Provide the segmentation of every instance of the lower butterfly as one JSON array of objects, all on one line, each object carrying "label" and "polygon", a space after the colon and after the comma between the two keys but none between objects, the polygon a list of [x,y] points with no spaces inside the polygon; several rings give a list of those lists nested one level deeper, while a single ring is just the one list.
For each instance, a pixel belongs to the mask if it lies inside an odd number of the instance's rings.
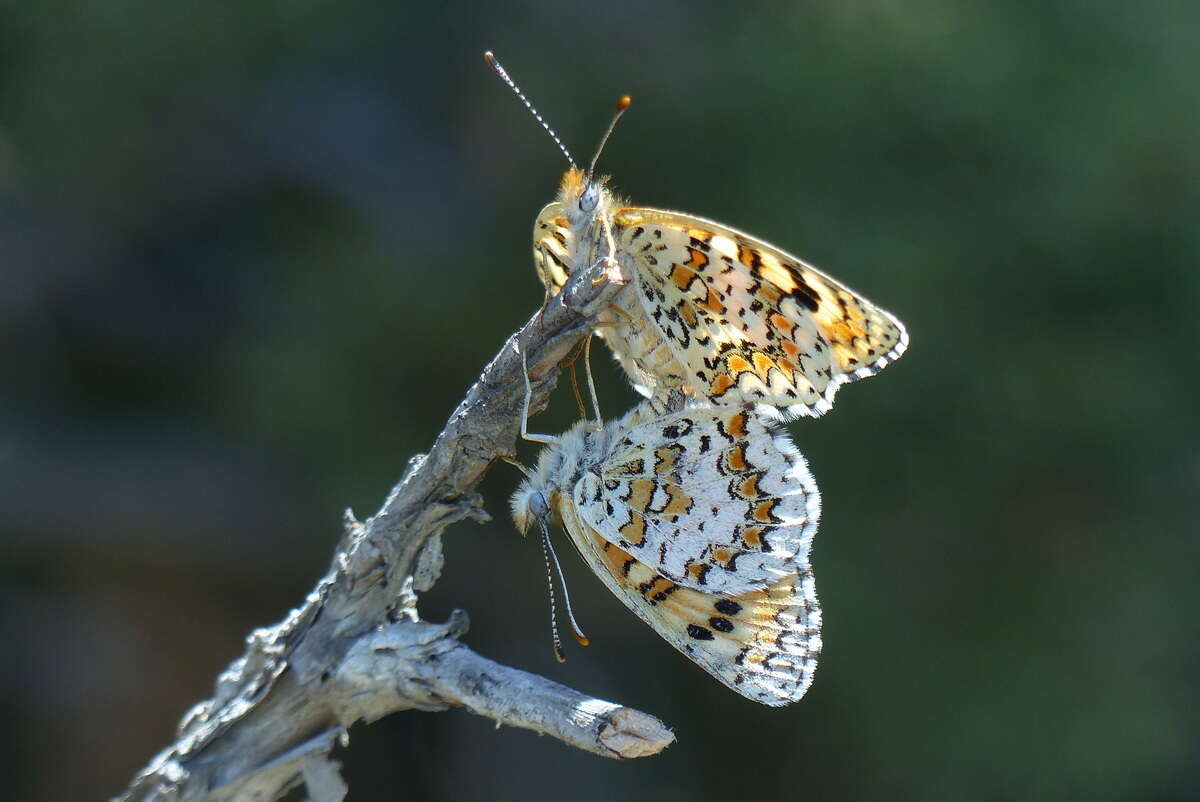
[{"label": "lower butterfly", "polygon": [[731,689],[756,702],[778,707],[799,700],[811,683],[821,646],[821,616],[808,554],[820,514],[819,492],[804,460],[783,431],[747,407],[718,407],[694,403],[676,411],[663,411],[649,401],[597,431],[583,420],[559,437],[526,436],[549,444],[510,501],[514,518],[521,531],[559,521],[585,562],[615,596],[673,646]]}]

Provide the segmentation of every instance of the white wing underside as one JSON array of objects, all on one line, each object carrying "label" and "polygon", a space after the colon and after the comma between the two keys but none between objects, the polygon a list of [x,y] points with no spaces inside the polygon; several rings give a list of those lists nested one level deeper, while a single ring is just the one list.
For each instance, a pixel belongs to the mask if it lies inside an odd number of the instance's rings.
[{"label": "white wing underside", "polygon": [[797,570],[798,563],[805,563],[820,514],[819,492],[803,458],[783,433],[773,433],[760,417],[744,409],[704,405],[644,421],[623,432],[604,461],[577,481],[571,495],[582,519],[600,535],[675,583],[711,594],[734,595],[764,588]]}]

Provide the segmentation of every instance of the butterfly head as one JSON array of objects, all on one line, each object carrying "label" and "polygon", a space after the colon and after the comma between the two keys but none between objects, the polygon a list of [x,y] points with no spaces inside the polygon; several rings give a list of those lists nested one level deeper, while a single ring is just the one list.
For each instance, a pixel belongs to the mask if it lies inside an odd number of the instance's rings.
[{"label": "butterfly head", "polygon": [[517,527],[523,534],[536,523],[561,524],[561,507],[570,500],[571,490],[585,466],[596,462],[599,454],[606,453],[619,421],[610,422],[601,433],[590,431],[590,420],[578,420],[574,426],[559,436],[557,442],[543,450],[536,465],[530,469],[510,499],[510,508]]},{"label": "butterfly head", "polygon": [[611,205],[611,195],[605,187],[607,177],[596,178],[573,166],[566,171],[561,182],[556,204],[577,234],[589,226],[598,214],[608,213]]},{"label": "butterfly head", "polygon": [[589,254],[602,229],[598,222],[603,216],[610,216],[617,204],[607,186],[607,177],[596,178],[573,166],[563,176],[556,200],[542,209],[535,223],[533,235],[535,263],[542,281],[552,294],[560,290],[574,272],[590,264]]},{"label": "butterfly head", "polygon": [[526,534],[534,524],[540,522],[544,525],[551,518],[552,510],[550,499],[551,491],[539,485],[535,477],[523,481],[510,499],[510,507],[514,521],[518,529],[522,534]]},{"label": "butterfly head", "polygon": [[536,220],[533,239],[535,263],[540,277],[550,295],[556,294],[590,254],[599,227],[596,222],[604,217],[615,204],[605,187],[606,178],[595,178],[595,167],[599,156],[618,121],[631,104],[631,96],[625,95],[618,100],[614,114],[586,171],[581,170],[555,131],[536,110],[491,51],[484,53],[485,61],[516,95],[536,120],[551,137],[571,165],[563,179],[556,201],[544,207]]}]

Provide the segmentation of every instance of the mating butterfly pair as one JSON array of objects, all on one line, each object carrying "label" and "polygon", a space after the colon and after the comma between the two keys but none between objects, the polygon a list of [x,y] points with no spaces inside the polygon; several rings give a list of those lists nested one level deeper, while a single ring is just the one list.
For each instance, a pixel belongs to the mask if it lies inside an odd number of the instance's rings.
[{"label": "mating butterfly pair", "polygon": [[[624,416],[598,429],[584,420],[560,437],[531,437],[550,444],[511,500],[514,518],[523,532],[535,522],[559,521],[590,568],[621,601],[675,647],[733,690],[763,704],[780,705],[799,700],[811,682],[821,645],[820,614],[808,557],[821,509],[816,483],[781,425],[786,419],[825,414],[841,384],[875,374],[903,354],[909,340],[902,323],[852,290],[788,253],[728,227],[683,213],[632,206],[618,200],[591,171],[584,172],[571,163],[555,201],[543,208],[534,225],[534,265],[550,297],[574,275],[602,265],[607,278],[626,282],[596,327],[645,401]],[[514,83],[488,53],[488,61],[533,111]]]}]

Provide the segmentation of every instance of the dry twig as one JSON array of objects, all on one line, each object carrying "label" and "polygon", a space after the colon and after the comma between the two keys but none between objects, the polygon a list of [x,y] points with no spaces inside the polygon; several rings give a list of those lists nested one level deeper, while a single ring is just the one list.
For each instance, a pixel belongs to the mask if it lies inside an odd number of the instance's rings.
[{"label": "dry twig", "polygon": [[674,741],[671,732],[654,716],[584,695],[539,676],[502,666],[472,652],[458,640],[467,628],[467,615],[457,611],[445,625],[420,620],[416,595],[435,584],[442,564],[441,533],[448,525],[464,519],[489,520],[475,488],[494,459],[514,453],[523,393],[518,343],[528,359],[534,410],[544,406],[561,362],[619,288],[606,282],[592,285],[593,271],[584,271],[504,345],[457,408],[427,455],[416,456],[377,514],[359,524],[350,513],[329,571],[303,603],[278,625],[253,632],[245,653],[218,678],[213,698],[195,706],[180,724],[177,740],[153,759],[116,800],[134,801],[276,799],[305,781],[310,798],[319,802],[341,800],[347,791],[328,753],[350,725],[406,709],[437,710],[460,707],[509,725],[531,729],[608,758],[629,758],[655,754]]}]

